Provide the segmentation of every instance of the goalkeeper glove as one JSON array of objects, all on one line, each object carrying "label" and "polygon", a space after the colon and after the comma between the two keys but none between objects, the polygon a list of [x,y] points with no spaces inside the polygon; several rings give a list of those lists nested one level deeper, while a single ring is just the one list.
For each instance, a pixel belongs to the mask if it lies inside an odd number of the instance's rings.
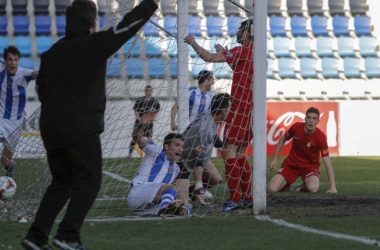
[{"label": "goalkeeper glove", "polygon": [[204,188],[203,187],[202,183],[196,182],[195,184],[195,188],[194,192],[193,192],[196,197],[196,198],[201,204],[205,206],[210,204],[210,203],[213,198],[212,194],[206,189]]}]

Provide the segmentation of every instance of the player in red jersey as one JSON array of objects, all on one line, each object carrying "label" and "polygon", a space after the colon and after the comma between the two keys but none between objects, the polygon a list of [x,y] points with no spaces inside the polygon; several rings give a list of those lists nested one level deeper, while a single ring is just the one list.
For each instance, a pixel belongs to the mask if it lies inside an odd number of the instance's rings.
[{"label": "player in red jersey", "polygon": [[330,186],[326,193],[337,193],[333,168],[329,157],[329,153],[326,136],[321,130],[316,127],[319,122],[319,110],[311,106],[306,112],[305,123],[296,123],[291,126],[287,133],[282,136],[277,144],[273,159],[268,167],[272,171],[276,168],[277,162],[277,158],[286,141],[293,139],[292,146],[290,153],[283,163],[281,167],[271,180],[268,186],[268,192],[275,192],[287,190],[290,186],[300,175],[305,185],[300,187],[300,191],[310,192],[315,193],[319,191],[319,169],[320,165],[319,158],[322,154],[322,159],[326,170]]},{"label": "player in red jersey", "polygon": [[232,101],[231,110],[225,125],[224,134],[224,144],[222,154],[225,160],[226,178],[230,193],[230,200],[226,203],[222,209],[223,212],[242,208],[252,207],[251,180],[251,168],[245,156],[246,150],[253,137],[251,126],[253,103],[252,97],[253,59],[252,51],[254,39],[251,30],[252,20],[246,20],[242,22],[240,27],[236,34],[238,43],[242,45],[231,49],[225,48],[219,44],[215,45],[216,53],[211,53],[203,48],[195,42],[195,38],[192,36],[185,37],[185,42],[192,46],[198,55],[206,62],[227,62],[234,72],[231,91],[231,97]]}]

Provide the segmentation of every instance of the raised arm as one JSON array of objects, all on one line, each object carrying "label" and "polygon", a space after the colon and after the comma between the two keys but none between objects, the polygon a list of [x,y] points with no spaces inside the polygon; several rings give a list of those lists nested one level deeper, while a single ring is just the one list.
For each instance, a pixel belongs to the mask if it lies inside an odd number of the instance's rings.
[{"label": "raised arm", "polygon": [[326,156],[322,158],[326,171],[328,177],[330,188],[331,189],[327,190],[327,193],[337,193],[337,190],[335,184],[335,180],[334,173],[330,158],[329,156]]},{"label": "raised arm", "polygon": [[178,129],[178,125],[176,123],[176,118],[178,111],[178,103],[175,103],[172,108],[171,111],[171,128],[173,131]]},{"label": "raised arm", "polygon": [[39,71],[35,70],[36,71],[33,71],[31,75],[32,79],[36,79],[38,75]]},{"label": "raised arm", "polygon": [[285,133],[279,140],[277,144],[273,158],[269,166],[269,168],[271,171],[275,170],[277,163],[277,158],[285,143]]},{"label": "raised arm", "polygon": [[223,51],[218,50],[217,49],[218,53],[211,53],[200,46],[195,40],[194,36],[188,36],[184,38],[184,42],[192,46],[196,53],[206,62],[225,62],[226,60],[225,54],[224,56],[222,52]]}]

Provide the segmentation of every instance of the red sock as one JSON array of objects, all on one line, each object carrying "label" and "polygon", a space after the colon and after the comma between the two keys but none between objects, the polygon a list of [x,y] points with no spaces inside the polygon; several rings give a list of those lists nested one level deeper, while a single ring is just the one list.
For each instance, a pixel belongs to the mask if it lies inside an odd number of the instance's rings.
[{"label": "red sock", "polygon": [[250,165],[245,156],[244,158],[240,158],[238,161],[242,169],[241,174],[241,187],[243,195],[243,199],[247,201],[252,201],[252,170]]},{"label": "red sock", "polygon": [[226,171],[225,173],[228,186],[230,193],[230,201],[237,202],[241,200],[240,185],[241,167],[237,159],[238,158],[230,158],[225,161],[225,167]]}]

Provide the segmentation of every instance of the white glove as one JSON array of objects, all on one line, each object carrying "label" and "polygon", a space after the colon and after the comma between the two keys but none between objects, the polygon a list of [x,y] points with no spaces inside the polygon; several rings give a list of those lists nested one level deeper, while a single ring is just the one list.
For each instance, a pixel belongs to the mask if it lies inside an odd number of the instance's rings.
[{"label": "white glove", "polygon": [[[203,188],[203,185],[197,182],[195,185],[194,195],[196,195],[197,200],[203,205],[205,206],[210,204],[213,198],[213,196],[207,189]],[[199,187],[200,186],[202,187]]]}]

